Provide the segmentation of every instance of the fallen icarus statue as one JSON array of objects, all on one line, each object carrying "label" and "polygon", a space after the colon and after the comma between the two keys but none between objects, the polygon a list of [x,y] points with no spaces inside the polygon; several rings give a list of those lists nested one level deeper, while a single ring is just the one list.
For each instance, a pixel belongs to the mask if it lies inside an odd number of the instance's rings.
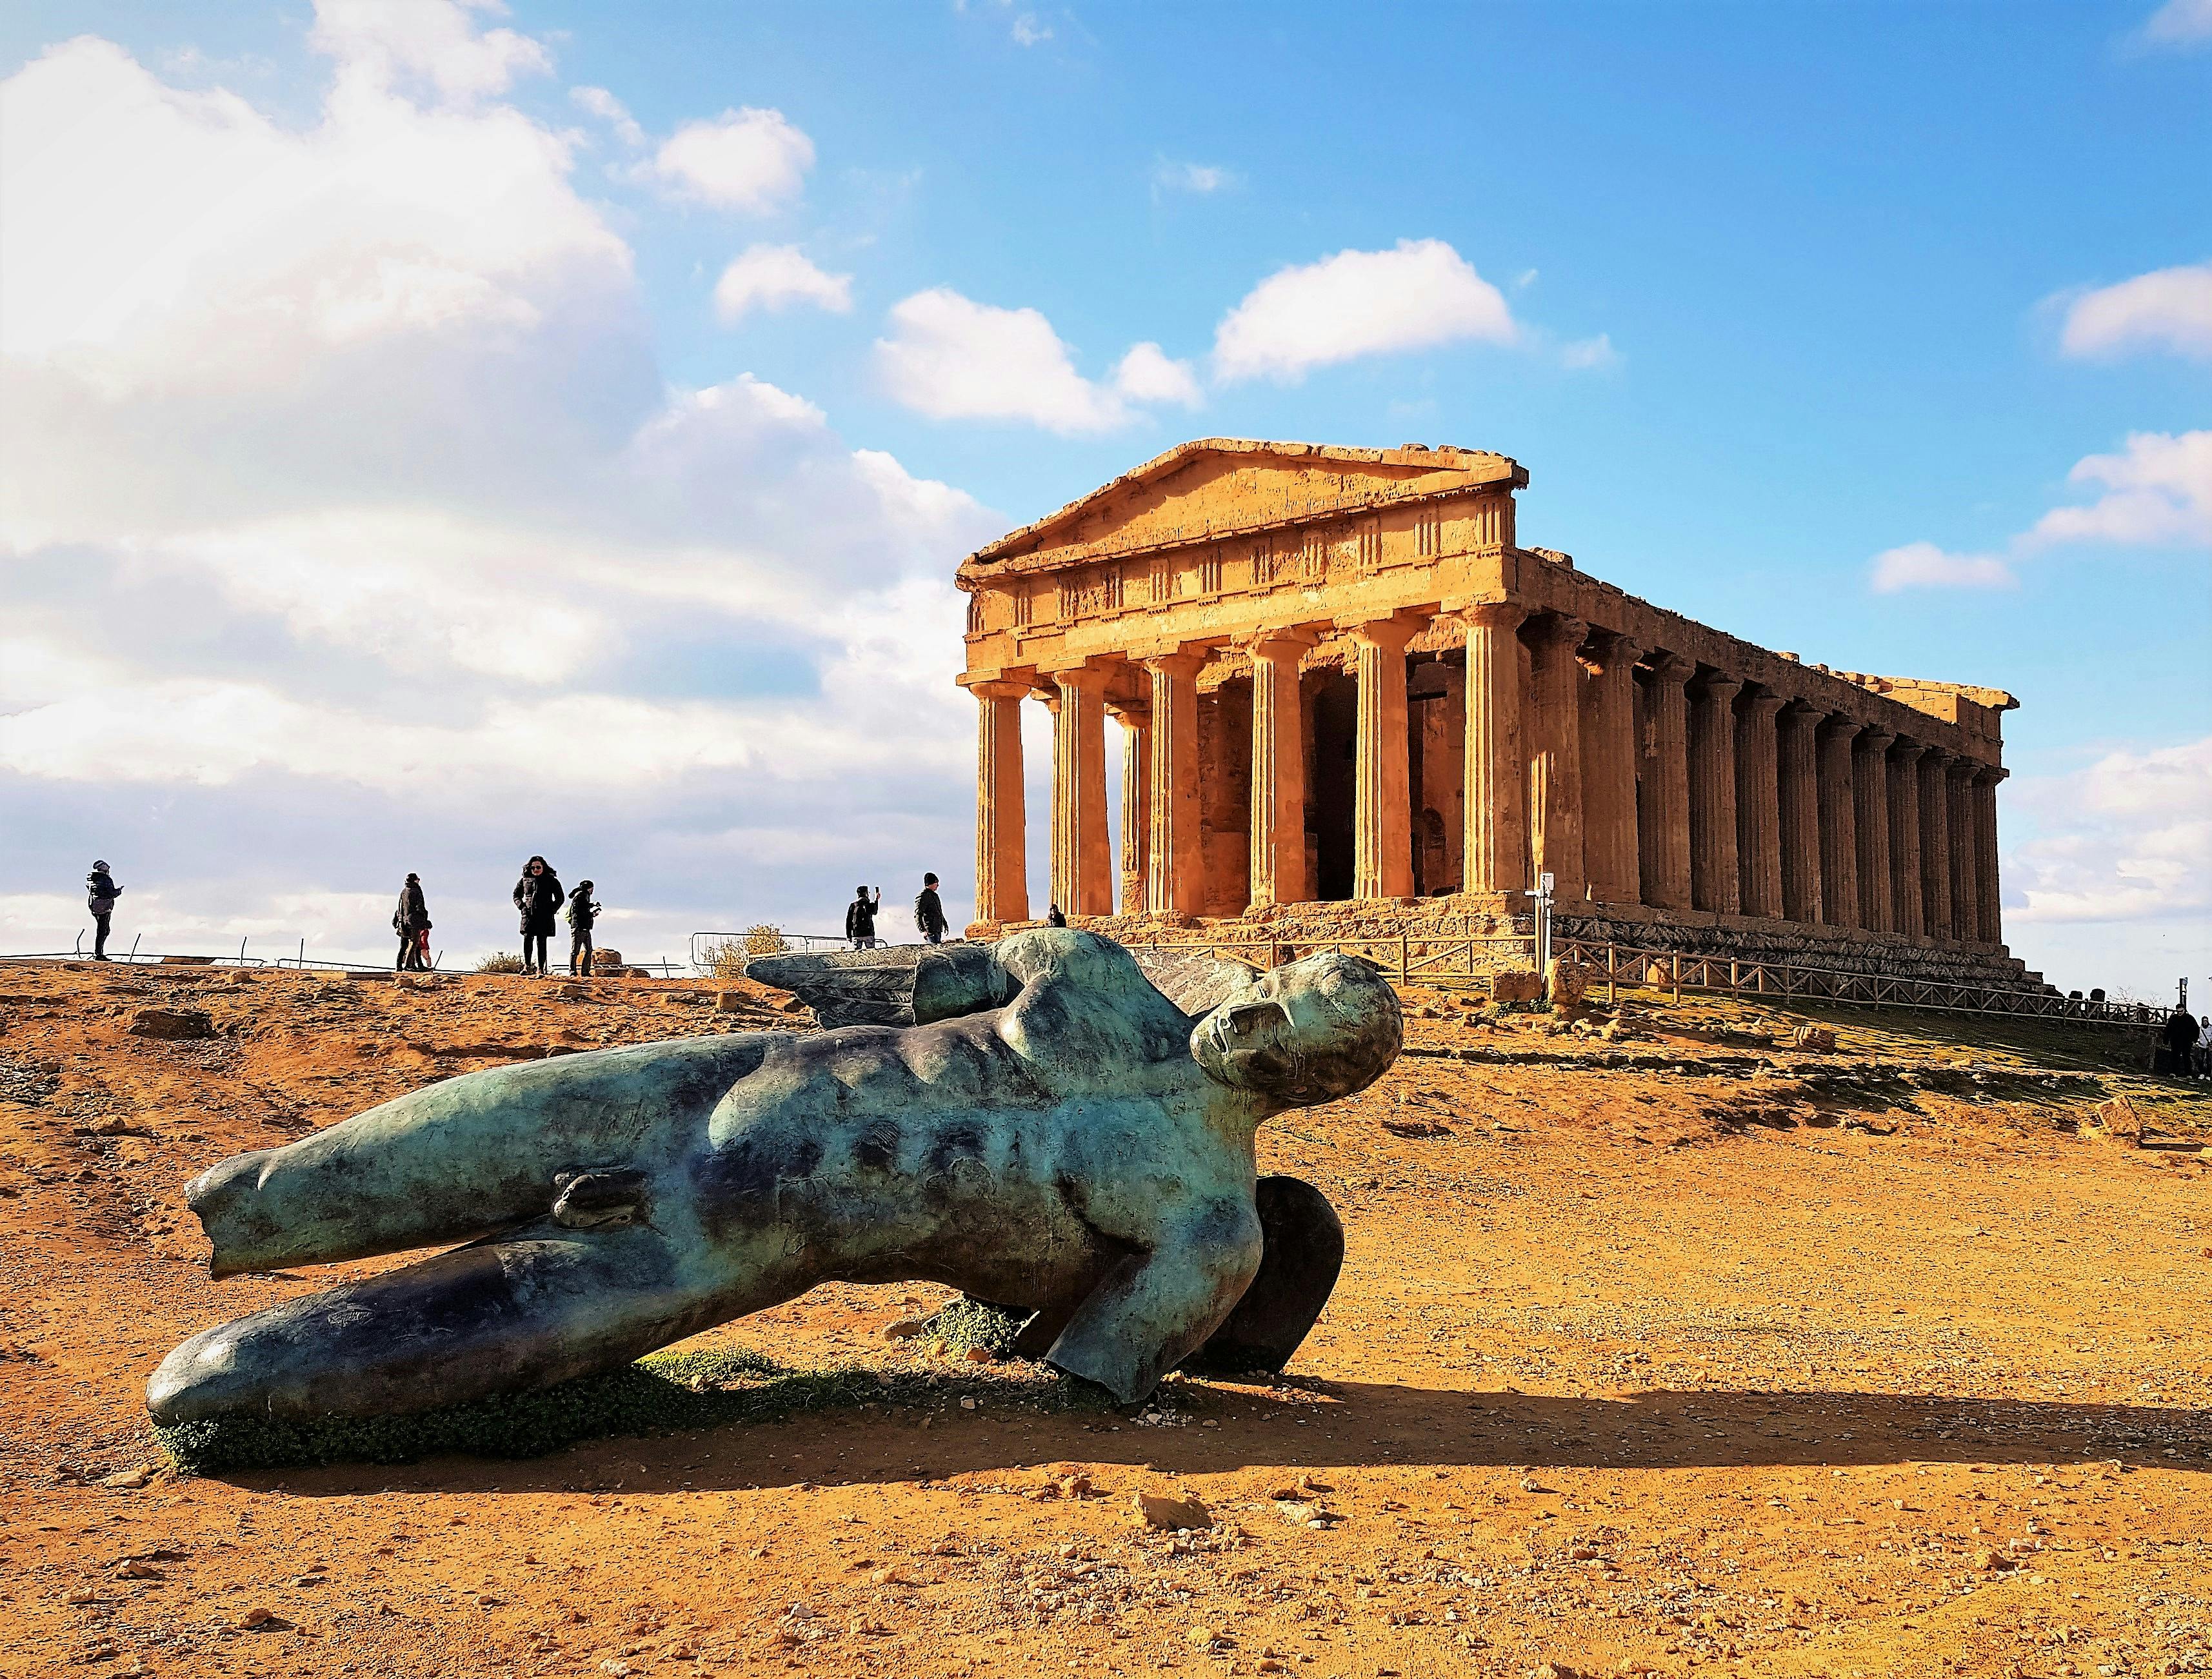
[{"label": "fallen icarus statue", "polygon": [[202,1174],[185,1191],[211,1242],[216,1277],[466,1242],[436,1256],[270,1308],[197,1335],[167,1355],[148,1384],[149,1409],[164,1425],[243,1415],[296,1420],[399,1414],[543,1387],[611,1369],[698,1331],[796,1298],[823,1281],[940,1283],[1029,1315],[1016,1349],[1134,1402],[1171,1368],[1280,1369],[1320,1314],[1342,1262],[1341,1226],[1319,1192],[1293,1178],[1255,1179],[1255,1133],[1273,1113],[1349,1096],[1375,1081],[1398,1055],[1403,1027],[1396,995],[1373,967],[1346,956],[1320,954],[1254,977],[1194,1021],[1154,987],[1121,946],[1090,933],[1042,928],[971,954],[973,1012],[917,1025],[702,1037],[552,1059],[441,1081],[281,1148],[234,1156]]}]

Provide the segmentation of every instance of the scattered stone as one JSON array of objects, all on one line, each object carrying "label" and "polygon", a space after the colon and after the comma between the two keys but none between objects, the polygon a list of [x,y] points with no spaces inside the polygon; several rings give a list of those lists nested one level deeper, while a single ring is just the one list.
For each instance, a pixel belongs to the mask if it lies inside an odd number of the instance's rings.
[{"label": "scattered stone", "polygon": [[1062,1477],[1056,1484],[1061,1496],[1072,1500],[1089,1499],[1096,1495],[1096,1490],[1090,1476],[1081,1474],[1074,1474]]},{"label": "scattered stone", "polygon": [[995,1356],[989,1347],[975,1344],[966,1348],[963,1356],[966,1361],[972,1363],[987,1364],[995,1362]]},{"label": "scattered stone", "polygon": [[881,1332],[883,1338],[888,1341],[901,1341],[915,1339],[923,1334],[928,1327],[928,1320],[925,1318],[904,1318],[885,1325]]},{"label": "scattered stone", "polygon": [[203,1011],[145,1007],[137,1010],[126,1029],[129,1034],[165,1040],[204,1039],[213,1036],[215,1031],[211,1018]]},{"label": "scattered stone", "polygon": [[1532,970],[1509,970],[1496,974],[1492,979],[1492,999],[1498,1004],[1529,1003],[1536,1001],[1542,993],[1542,976]]},{"label": "scattered stone", "polygon": [[1807,1024],[1799,1026],[1792,1035],[1791,1041],[1793,1046],[1802,1050],[1820,1053],[1832,1052],[1838,1044],[1834,1029],[1826,1026]]},{"label": "scattered stone", "polygon": [[106,1487],[125,1490],[135,1490],[144,1487],[152,1479],[155,1471],[152,1466],[142,1464],[103,1476],[100,1484]]},{"label": "scattered stone", "polygon": [[1555,957],[1549,965],[1547,995],[1554,1009],[1564,1011],[1577,1008],[1584,1001],[1595,976],[1594,971],[1578,958],[1571,956]]},{"label": "scattered stone", "polygon": [[1180,1499],[1139,1492],[1133,1495],[1133,1509],[1145,1526],[1161,1530],[1177,1530],[1210,1528],[1214,1518],[1204,1505],[1194,1499]]},{"label": "scattered stone", "polygon": [[2139,1113],[2127,1096],[2116,1096],[2099,1104],[2095,1110],[2097,1123],[2103,1135],[2111,1141],[2130,1147],[2142,1147],[2142,1126]]}]

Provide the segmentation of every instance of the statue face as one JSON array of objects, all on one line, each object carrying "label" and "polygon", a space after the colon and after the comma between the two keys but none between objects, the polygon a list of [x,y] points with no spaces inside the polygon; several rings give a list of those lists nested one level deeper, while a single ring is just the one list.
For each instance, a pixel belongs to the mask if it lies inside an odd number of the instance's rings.
[{"label": "statue face", "polygon": [[1374,1081],[1395,1060],[1402,1042],[1402,1017],[1395,992],[1373,968],[1350,957],[1325,952],[1270,971],[1249,992],[1218,1005],[1196,1025],[1190,1038],[1191,1051],[1202,1069],[1219,1083],[1271,1098],[1280,1106],[1310,1105],[1354,1093]]}]

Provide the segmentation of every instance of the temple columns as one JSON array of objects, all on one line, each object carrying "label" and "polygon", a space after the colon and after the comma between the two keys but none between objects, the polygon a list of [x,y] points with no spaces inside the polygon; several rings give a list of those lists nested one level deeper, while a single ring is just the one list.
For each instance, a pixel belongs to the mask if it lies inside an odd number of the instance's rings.
[{"label": "temple columns", "polygon": [[1996,946],[2002,943],[1997,836],[1996,787],[2010,773],[2003,769],[1983,768],[1972,778],[1972,800],[1975,812],[1974,838],[1978,855],[1976,878],[1979,904],[1977,920],[1981,941]]},{"label": "temple columns", "polygon": [[1306,789],[1300,661],[1316,638],[1301,632],[1272,635],[1255,641],[1251,647],[1253,680],[1249,892],[1253,907],[1311,899],[1305,838]]},{"label": "temple columns", "polygon": [[1151,817],[1146,907],[1152,916],[1201,913],[1206,900],[1199,770],[1196,676],[1206,657],[1203,652],[1179,652],[1144,660],[1151,679]]},{"label": "temple columns", "polygon": [[1859,926],[1874,932],[1893,932],[1896,928],[1888,791],[1887,748],[1896,737],[1888,730],[1865,727],[1857,737],[1854,757],[1855,818],[1857,847]]},{"label": "temple columns", "polygon": [[1647,865],[1642,885],[1644,900],[1656,907],[1681,909],[1692,908],[1691,795],[1688,740],[1688,702],[1684,685],[1695,672],[1694,662],[1679,655],[1663,653],[1656,656],[1646,697],[1648,737],[1642,746],[1646,757],[1645,797],[1650,830],[1642,836]]},{"label": "temple columns", "polygon": [[1820,822],[1820,789],[1815,733],[1821,715],[1802,703],[1793,703],[1778,713],[1782,915],[1790,921],[1814,924],[1824,921],[1825,886]]},{"label": "temple columns", "polygon": [[1950,877],[1953,937],[1963,943],[1980,942],[1982,936],[1978,927],[1979,897],[1978,880],[1979,847],[1975,836],[1972,793],[1972,778],[1978,766],[1964,758],[1954,757],[1946,767],[1950,843],[1948,852]]},{"label": "temple columns", "polygon": [[1690,718],[1691,835],[1693,903],[1698,909],[1729,914],[1740,912],[1735,731],[1733,702],[1743,682],[1717,672],[1706,678],[1693,698]]},{"label": "temple columns", "polygon": [[1050,884],[1053,901],[1070,916],[1109,916],[1113,908],[1104,747],[1104,690],[1111,672],[1097,666],[1051,673],[1058,691],[1054,727]]},{"label": "temple columns", "polygon": [[1524,609],[1508,602],[1471,605],[1455,613],[1466,628],[1462,891],[1486,893],[1527,891],[1532,883],[1522,737],[1523,699],[1517,630],[1526,615]]},{"label": "temple columns", "polygon": [[979,702],[978,767],[975,913],[980,921],[1017,922],[1029,918],[1025,846],[1026,819],[1020,708],[1032,690],[1024,683],[993,682],[974,684],[970,690]]},{"label": "temple columns", "polygon": [[1832,715],[1816,736],[1820,891],[1817,918],[1835,926],[1851,928],[1862,926],[1858,891],[1857,843],[1853,765],[1854,745],[1862,727],[1847,718]]},{"label": "temple columns", "polygon": [[1588,630],[1580,619],[1553,616],[1539,619],[1530,641],[1534,703],[1528,765],[1534,873],[1553,874],[1556,901],[1572,903],[1586,897],[1581,737],[1577,685],[1581,671],[1575,653]]},{"label": "temple columns", "polygon": [[1892,930],[1909,938],[1921,938],[1926,934],[1925,903],[1922,862],[1918,760],[1926,748],[1909,740],[1901,740],[1891,751],[1887,761],[1893,915]]},{"label": "temple columns", "polygon": [[1924,752],[1918,763],[1924,926],[1928,937],[1948,941],[1958,937],[1954,912],[1948,766],[1954,760],[1952,754],[1932,748]]},{"label": "temple columns", "polygon": [[1417,625],[1394,616],[1353,627],[1358,686],[1355,782],[1353,897],[1359,898],[1410,897],[1413,891],[1409,773],[1408,719],[1405,649]]},{"label": "temple columns", "polygon": [[1143,700],[1108,698],[1107,709],[1122,728],[1119,911],[1125,916],[1140,916],[1146,910],[1151,825],[1151,715],[1149,703]]},{"label": "temple columns", "polygon": [[1635,762],[1633,672],[1642,650],[1636,642],[1620,634],[1601,631],[1595,637],[1597,650],[1587,680],[1581,687],[1584,862],[1589,897],[1601,902],[1635,903],[1640,897]]},{"label": "temple columns", "polygon": [[1782,915],[1782,882],[1777,719],[1784,697],[1763,690],[1747,695],[1736,718],[1737,818],[1741,909],[1744,915],[1772,918]]}]

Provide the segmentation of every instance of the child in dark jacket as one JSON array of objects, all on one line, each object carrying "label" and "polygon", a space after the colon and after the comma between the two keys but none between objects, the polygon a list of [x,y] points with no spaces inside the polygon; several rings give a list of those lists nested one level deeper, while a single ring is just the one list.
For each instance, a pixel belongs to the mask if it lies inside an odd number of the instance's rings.
[{"label": "child in dark jacket", "polygon": [[572,976],[590,976],[593,948],[592,930],[603,906],[592,900],[593,882],[585,879],[570,892],[564,914],[572,931],[570,967]]}]

